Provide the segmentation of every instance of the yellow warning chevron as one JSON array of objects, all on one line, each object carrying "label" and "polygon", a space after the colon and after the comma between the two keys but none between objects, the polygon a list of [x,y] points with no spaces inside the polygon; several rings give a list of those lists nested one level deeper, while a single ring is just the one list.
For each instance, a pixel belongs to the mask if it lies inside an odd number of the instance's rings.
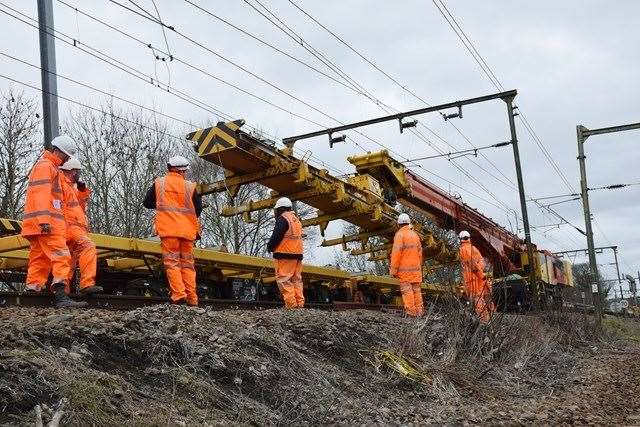
[{"label": "yellow warning chevron", "polygon": [[21,231],[21,223],[15,220],[3,218],[0,218],[0,236],[19,234]]},{"label": "yellow warning chevron", "polygon": [[225,123],[219,122],[216,126],[204,129],[200,129],[187,135],[186,139],[194,142],[196,146],[196,150],[200,156],[216,152],[223,149],[229,148],[236,145],[236,131],[246,122],[242,119],[231,121]]}]

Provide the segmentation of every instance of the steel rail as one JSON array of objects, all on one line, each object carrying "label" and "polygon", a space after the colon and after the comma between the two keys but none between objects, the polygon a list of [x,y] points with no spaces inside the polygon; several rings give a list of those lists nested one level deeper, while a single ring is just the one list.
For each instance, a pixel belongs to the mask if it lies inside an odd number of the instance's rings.
[{"label": "steel rail", "polygon": [[[89,304],[90,308],[118,310],[128,310],[146,306],[171,303],[167,297],[120,295],[112,295],[102,294],[84,298]],[[283,303],[276,301],[248,301],[224,299],[205,299],[200,299],[200,308],[209,308],[213,310],[261,310],[283,308]],[[47,293],[31,293],[4,291],[0,293],[0,307],[47,307],[52,306],[52,295]],[[305,308],[332,311],[340,311],[358,309],[377,311],[402,311],[402,307],[394,305],[357,303],[349,302],[333,302],[331,303],[312,303],[306,304]],[[70,297],[77,299],[84,297],[76,294]]]}]

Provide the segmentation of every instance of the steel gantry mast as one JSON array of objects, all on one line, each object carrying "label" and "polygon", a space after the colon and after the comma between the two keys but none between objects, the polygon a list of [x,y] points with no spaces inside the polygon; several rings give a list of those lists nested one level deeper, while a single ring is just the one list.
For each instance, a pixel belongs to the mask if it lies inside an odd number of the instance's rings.
[{"label": "steel gantry mast", "polygon": [[531,238],[531,232],[526,201],[526,195],[522,171],[522,167],[514,118],[517,114],[513,102],[518,90],[509,90],[488,95],[421,108],[334,127],[289,137],[282,140],[286,146],[291,147],[298,141],[324,135],[329,137],[330,147],[335,143],[345,141],[346,136],[336,134],[348,130],[385,122],[397,120],[401,132],[406,128],[414,127],[418,124],[416,120],[402,121],[408,118],[419,115],[436,112],[447,109],[456,108],[457,112],[450,114],[443,114],[444,119],[462,118],[462,110],[464,106],[500,99],[506,103],[510,133],[510,141],[513,151],[523,225],[528,259],[527,268],[534,297],[538,301],[540,290],[534,273],[534,253]]},{"label": "steel gantry mast", "polygon": [[584,145],[588,137],[596,135],[621,132],[636,129],[640,129],[640,123],[633,123],[624,125],[607,127],[595,129],[589,129],[582,125],[577,125],[577,134],[578,156],[581,180],[581,194],[583,206],[587,242],[591,277],[591,282],[595,281],[598,297],[595,299],[596,303],[597,319],[598,325],[601,325],[603,308],[601,299],[602,293],[601,283],[598,279],[598,270],[592,225],[592,221],[589,201],[587,177],[586,170],[586,158],[584,150]]}]

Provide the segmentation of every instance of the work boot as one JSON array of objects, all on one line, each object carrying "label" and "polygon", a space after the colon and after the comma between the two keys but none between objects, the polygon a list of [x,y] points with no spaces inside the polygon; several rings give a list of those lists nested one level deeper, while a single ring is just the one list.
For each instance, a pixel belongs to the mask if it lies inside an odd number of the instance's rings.
[{"label": "work boot", "polygon": [[80,293],[84,295],[88,295],[99,294],[104,292],[104,290],[101,286],[93,285],[80,289]]},{"label": "work boot", "polygon": [[65,287],[64,283],[56,283],[52,285],[54,292],[54,306],[57,308],[83,308],[88,306],[88,302],[80,302],[72,300],[65,292]]},{"label": "work boot", "polygon": [[44,287],[44,286],[37,285],[33,284],[27,284],[25,287],[24,291],[28,293],[40,293],[43,291]]},{"label": "work boot", "polygon": [[169,302],[174,305],[186,305],[187,303],[186,299],[184,298],[174,301],[172,300]]}]

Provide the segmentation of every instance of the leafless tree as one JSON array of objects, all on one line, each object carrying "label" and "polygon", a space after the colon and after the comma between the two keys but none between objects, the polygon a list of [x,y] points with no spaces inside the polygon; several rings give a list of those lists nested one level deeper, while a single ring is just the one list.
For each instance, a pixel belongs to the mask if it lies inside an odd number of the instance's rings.
[{"label": "leafless tree", "polygon": [[[224,217],[220,214],[223,208],[228,205],[237,205],[269,197],[269,190],[257,184],[249,184],[241,187],[235,198],[231,197],[229,192],[216,193],[204,196],[204,202],[206,206],[201,217],[201,222],[203,231],[200,245],[207,247],[213,247],[224,246],[229,252],[245,254],[255,256],[266,256],[266,246],[274,221],[272,213],[266,210],[255,212],[251,214],[251,223],[245,223],[240,216]],[[190,154],[186,153],[192,159],[191,178],[199,183],[210,183],[225,179],[222,169],[211,163],[198,158],[197,154],[192,150]]]},{"label": "leafless tree", "polygon": [[175,151],[178,143],[171,135],[167,125],[153,116],[137,111],[126,111],[118,109],[111,103],[102,107],[107,114],[85,110],[71,111],[65,123],[65,132],[69,133],[78,143],[78,155],[83,164],[82,178],[93,191],[91,202],[88,208],[88,213],[93,231],[123,236],[144,237],[151,235],[152,213],[145,209],[142,204],[146,191],[155,178],[165,172],[166,159]]},{"label": "leafless tree", "polygon": [[[199,183],[209,183],[224,179],[222,168],[199,158],[188,141],[180,141],[180,136],[186,134],[187,130],[173,129],[165,122],[152,115],[139,111],[129,111],[116,108],[112,103],[102,106],[105,113],[83,110],[71,111],[64,130],[78,141],[80,158],[84,166],[82,177],[93,190],[92,200],[89,206],[89,215],[93,230],[97,232],[124,236],[147,237],[152,234],[153,212],[146,210],[142,205],[145,193],[155,178],[166,174],[166,160],[173,155],[180,154],[190,159],[192,165],[189,178]],[[230,204],[240,204],[269,197],[269,189],[257,184],[249,184],[242,187],[233,201],[227,192],[204,196],[206,207],[201,217],[203,232],[198,245],[204,247],[226,247],[230,252],[258,256],[266,256],[266,245],[273,226],[273,213],[267,210],[253,212],[251,224],[244,222],[241,217],[222,217],[220,213],[223,207]]]},{"label": "leafless tree", "polygon": [[[256,201],[270,197],[270,190],[259,184],[248,184],[241,187],[233,199],[228,191],[205,196],[205,204],[209,206],[204,210],[201,219],[203,230],[201,245],[209,247],[214,246],[223,246],[231,252],[257,256],[267,256],[267,243],[275,223],[273,211],[267,210],[262,210],[250,213],[251,222],[245,222],[241,216],[224,217],[220,214],[225,206],[246,204],[250,201]],[[222,169],[210,163],[198,158],[196,154],[192,154],[192,178],[199,182],[212,182],[225,179]],[[309,248],[313,245],[317,232],[308,227],[305,231],[305,247]],[[307,205],[299,204],[297,213],[303,218],[312,215],[313,210]]]},{"label": "leafless tree", "polygon": [[[570,299],[577,302],[582,302],[582,295],[584,295],[584,302],[588,304],[592,303],[592,286],[595,282],[591,278],[590,268],[588,263],[577,263],[572,266],[573,277],[574,281],[574,287],[568,290],[569,296]],[[604,281],[599,271],[596,280],[601,282],[601,288],[603,292],[602,300],[605,301],[611,292],[613,285]]]},{"label": "leafless tree", "polygon": [[37,105],[34,99],[25,97],[22,92],[15,92],[11,89],[6,93],[0,94],[0,217],[20,218],[23,210],[28,175],[35,160],[41,149],[37,140],[40,121],[37,111]]}]

